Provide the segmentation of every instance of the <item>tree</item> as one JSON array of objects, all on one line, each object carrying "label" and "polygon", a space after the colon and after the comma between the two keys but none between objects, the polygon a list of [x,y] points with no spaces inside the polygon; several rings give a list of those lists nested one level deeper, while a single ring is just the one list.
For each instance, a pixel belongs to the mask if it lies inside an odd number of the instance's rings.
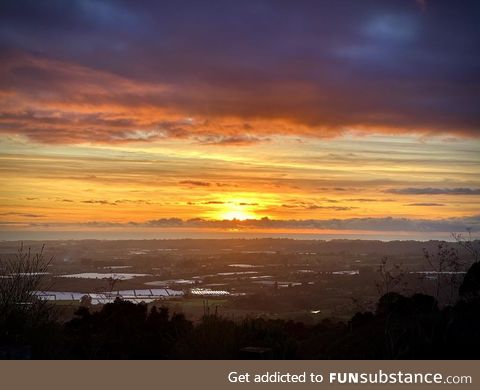
[{"label": "tree", "polygon": [[467,230],[468,236],[466,239],[462,234],[456,233],[452,233],[452,236],[457,243],[468,253],[472,256],[473,263],[476,263],[480,261],[480,252],[479,241],[473,239],[471,234],[471,230],[469,227]]},{"label": "tree", "polygon": [[438,301],[440,298],[440,292],[446,290],[444,286],[449,285],[449,300],[452,304],[455,300],[455,295],[458,289],[459,280],[458,279],[458,272],[463,269],[464,264],[459,256],[456,248],[444,242],[440,242],[437,247],[437,253],[433,254],[424,248],[424,257],[434,273],[435,273],[436,279],[434,296]]},{"label": "tree", "polygon": [[376,286],[378,293],[382,296],[391,292],[398,286],[402,283],[404,276],[404,272],[400,264],[393,264],[393,266],[388,266],[388,257],[384,256],[381,260],[377,270],[379,277],[376,282]]},{"label": "tree", "polygon": [[47,272],[48,267],[53,258],[46,260],[43,254],[44,245],[38,253],[32,254],[31,249],[25,250],[22,243],[16,254],[12,257],[0,258],[0,311],[4,313],[14,309],[17,310],[29,310],[31,304],[38,301],[37,296],[37,292],[41,288],[43,279]]},{"label": "tree", "polygon": [[37,293],[43,286],[43,281],[52,258],[47,260],[43,255],[44,247],[37,253],[32,253],[30,249],[26,250],[22,244],[15,255],[0,258],[0,341],[7,345],[21,345],[30,343],[30,336],[52,319],[52,308],[47,301],[38,299]]},{"label": "tree", "polygon": [[462,299],[467,300],[477,300],[480,296],[480,263],[477,262],[472,265],[467,272],[461,285],[460,284],[459,293]]},{"label": "tree", "polygon": [[452,236],[455,240],[471,257],[472,263],[467,272],[459,289],[459,294],[463,300],[474,300],[480,298],[480,249],[478,240],[472,240],[471,229],[467,229],[468,233],[468,237],[466,238],[460,234],[453,233]]}]

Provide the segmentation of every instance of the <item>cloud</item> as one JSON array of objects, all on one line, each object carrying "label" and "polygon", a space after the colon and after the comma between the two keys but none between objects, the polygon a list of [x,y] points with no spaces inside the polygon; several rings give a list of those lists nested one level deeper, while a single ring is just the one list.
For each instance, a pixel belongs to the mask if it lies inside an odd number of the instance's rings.
[{"label": "cloud", "polygon": [[[145,199],[119,199],[112,201],[105,200],[99,199],[92,199],[88,200],[82,200],[81,203],[90,204],[95,204],[106,205],[115,206],[123,204],[135,204],[150,205],[154,203],[149,200]],[[73,202],[73,200],[65,199],[60,200],[63,202]]]},{"label": "cloud", "polygon": [[266,228],[289,229],[322,229],[345,230],[401,231],[436,232],[460,232],[469,227],[474,231],[480,231],[480,216],[471,216],[473,217],[442,219],[438,220],[397,218],[388,217],[384,218],[359,218],[315,220],[274,220],[267,218],[263,218],[259,220],[247,220],[243,221],[233,220],[215,221],[200,219],[192,219],[184,221],[177,219],[166,219],[152,220],[147,222],[148,226],[166,227],[171,225],[194,228]]},{"label": "cloud", "polygon": [[315,205],[311,205],[305,208],[310,210],[323,209],[327,209],[337,211],[345,211],[354,209],[357,207],[343,206],[325,206]]},{"label": "cloud", "polygon": [[[286,208],[292,209],[315,210],[321,209],[339,211],[346,211],[351,210],[356,208],[358,207],[346,206],[327,206],[306,202],[295,202],[297,203],[292,203],[282,204],[281,207]],[[327,202],[332,203],[337,203],[337,201],[333,200],[326,200]]]},{"label": "cloud", "polygon": [[392,202],[395,200],[386,198],[385,199],[379,198],[351,198],[349,199],[345,199],[345,201],[352,202],[361,202],[365,203],[376,202]]},{"label": "cloud", "polygon": [[431,203],[427,202],[421,203],[421,202],[419,203],[411,203],[406,205],[409,206],[419,206],[432,207],[436,207],[445,206],[444,204],[438,203]]},{"label": "cloud", "polygon": [[198,143],[206,145],[232,145],[239,146],[255,144],[257,143],[270,141],[270,138],[258,137],[247,135],[226,136],[218,135],[207,135],[205,136],[197,137]]},{"label": "cloud", "polygon": [[373,133],[409,133],[430,135],[479,136],[478,90],[474,86],[478,78],[478,2],[466,0],[460,8],[443,1],[428,3],[428,11],[422,2],[333,2],[327,6],[314,2],[281,2],[265,0],[256,2],[223,2],[213,5],[184,0],[174,4],[111,1],[95,2],[73,1],[68,7],[61,1],[42,3],[20,0],[2,2],[0,10],[0,134],[21,134],[42,143],[111,143],[154,142],[167,138],[190,139],[194,142],[211,145],[245,145],[268,141],[274,135],[294,135],[325,138],[340,136],[348,132]]},{"label": "cloud", "polygon": [[47,215],[35,214],[31,213],[13,212],[2,212],[4,213],[0,213],[0,216],[18,216],[28,218],[41,218],[46,216]]},{"label": "cloud", "polygon": [[409,187],[407,188],[389,189],[385,191],[387,193],[405,195],[480,195],[480,189],[472,188],[430,188],[432,187],[420,188]]},{"label": "cloud", "polygon": [[185,223],[184,221],[178,218],[162,218],[164,219],[152,220],[148,221],[144,224],[145,226],[154,227],[183,227]]},{"label": "cloud", "polygon": [[427,7],[427,0],[416,0],[416,2],[419,8],[424,12],[426,11]]},{"label": "cloud", "polygon": [[113,205],[114,207],[116,204],[115,202],[111,202],[106,200],[85,200],[81,202],[83,203],[90,204]]},{"label": "cloud", "polygon": [[[474,232],[480,232],[480,215],[465,217],[440,219],[434,220],[429,219],[395,218],[391,217],[377,218],[319,219],[295,220],[280,220],[270,219],[266,217],[258,220],[254,219],[240,220],[209,220],[198,218],[185,220],[178,218],[163,218],[139,222],[122,223],[103,221],[93,221],[81,224],[81,226],[100,228],[142,227],[157,228],[178,228],[201,229],[207,228],[222,229],[275,229],[296,230],[300,229],[315,230],[333,230],[394,231],[417,232],[463,232],[469,229]],[[30,226],[43,226],[47,227],[70,226],[74,224],[32,224]]]},{"label": "cloud", "polygon": [[205,187],[209,187],[211,184],[209,182],[194,180],[184,180],[179,182],[179,184],[180,184],[192,186]]}]

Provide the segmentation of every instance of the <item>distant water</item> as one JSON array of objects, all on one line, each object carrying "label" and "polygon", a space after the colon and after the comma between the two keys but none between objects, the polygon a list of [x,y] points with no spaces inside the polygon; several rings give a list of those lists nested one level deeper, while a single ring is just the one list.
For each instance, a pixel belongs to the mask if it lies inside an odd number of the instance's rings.
[{"label": "distant water", "polygon": [[80,273],[76,274],[58,275],[58,277],[70,278],[91,279],[108,279],[110,278],[120,280],[129,280],[138,277],[149,276],[149,274],[144,274],[124,273]]},{"label": "distant water", "polygon": [[418,274],[433,275],[438,275],[440,274],[445,275],[462,274],[466,274],[466,271],[415,271],[410,273]]},{"label": "distant water", "polygon": [[302,239],[320,239],[324,240],[339,239],[358,239],[387,241],[396,240],[415,240],[424,241],[437,239],[448,241],[452,241],[451,233],[447,232],[410,232],[352,231],[325,232],[317,231],[297,233],[293,232],[266,232],[234,231],[192,231],[184,230],[180,231],[154,230],[143,230],[139,231],[133,230],[97,231],[4,231],[0,231],[0,240],[8,241],[21,240],[70,240],[93,239],[107,240],[148,239],[223,239],[246,238],[279,238]]}]

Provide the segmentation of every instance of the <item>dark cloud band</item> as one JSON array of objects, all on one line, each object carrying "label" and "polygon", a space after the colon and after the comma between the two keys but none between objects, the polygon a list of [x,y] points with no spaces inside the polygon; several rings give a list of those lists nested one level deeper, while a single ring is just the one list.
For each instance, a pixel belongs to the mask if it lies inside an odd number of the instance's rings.
[{"label": "dark cloud band", "polygon": [[[420,7],[416,1],[346,1],[336,2],[289,1],[221,2],[205,4],[197,1],[159,2],[107,1],[89,2],[79,0],[39,2],[16,0],[2,2],[0,9],[0,97],[1,101],[0,132],[22,134],[41,142],[60,143],[153,141],[164,138],[191,138],[203,144],[246,145],[267,140],[272,134],[291,134],[324,137],[338,136],[349,130],[368,132],[406,132],[428,134],[451,133],[472,136],[479,136],[480,123],[478,78],[480,63],[478,47],[480,3],[472,0],[453,5],[451,1],[434,1]],[[150,109],[149,115],[137,114]]]},{"label": "dark cloud band", "polygon": [[[115,223],[105,222],[88,222],[80,225],[92,228],[134,227],[143,228],[178,228],[201,229],[209,228],[220,229],[277,229],[296,230],[300,229],[315,230],[315,229],[372,231],[407,232],[464,232],[468,230],[474,232],[480,231],[480,215],[475,216],[434,220],[387,217],[383,218],[358,218],[336,219],[282,220],[276,220],[267,218],[242,220],[209,220],[198,218],[184,220],[177,218],[164,218],[142,222]],[[45,223],[41,227],[54,227],[59,225]],[[40,226],[32,222],[31,226]]]}]

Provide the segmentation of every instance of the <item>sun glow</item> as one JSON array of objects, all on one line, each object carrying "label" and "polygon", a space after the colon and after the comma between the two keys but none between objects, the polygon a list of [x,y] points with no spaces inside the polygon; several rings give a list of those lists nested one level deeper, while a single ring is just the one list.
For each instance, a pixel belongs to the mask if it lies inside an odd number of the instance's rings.
[{"label": "sun glow", "polygon": [[257,217],[252,213],[246,211],[240,210],[231,210],[223,213],[220,216],[222,220],[238,220],[243,221],[249,219],[257,219]]}]

